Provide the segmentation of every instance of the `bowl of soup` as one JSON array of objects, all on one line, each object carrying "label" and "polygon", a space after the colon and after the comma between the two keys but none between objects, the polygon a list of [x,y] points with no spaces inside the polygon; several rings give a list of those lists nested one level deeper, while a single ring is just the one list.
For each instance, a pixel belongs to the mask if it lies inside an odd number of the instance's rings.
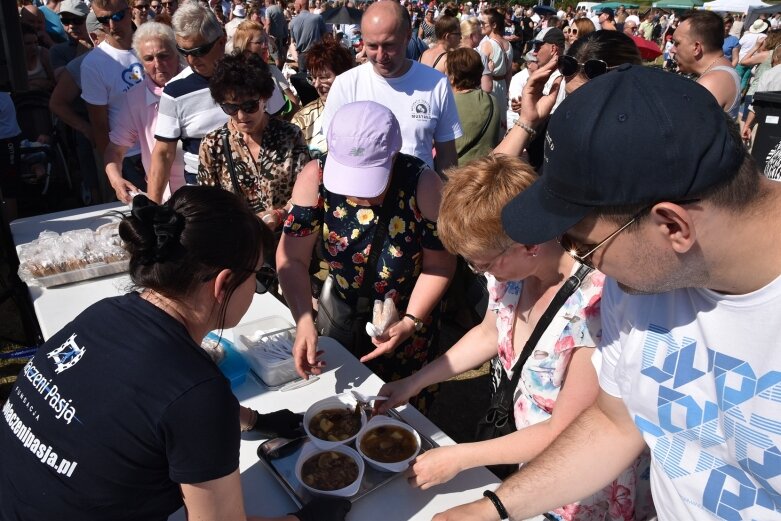
[{"label": "bowl of soup", "polygon": [[360,406],[356,414],[356,399],[350,395],[341,394],[315,402],[306,412],[303,421],[304,428],[311,441],[320,449],[329,449],[341,445],[348,444],[357,438],[367,422],[366,414]]},{"label": "bowl of soup", "polygon": [[311,442],[305,444],[296,463],[295,472],[297,478],[305,489],[316,495],[343,497],[351,497],[357,493],[361,484],[365,468],[363,459],[356,451],[349,447],[342,445],[336,446],[330,449],[320,449]]},{"label": "bowl of soup", "polygon": [[356,442],[357,450],[369,465],[377,470],[389,472],[400,472],[406,470],[411,462],[419,454],[421,443],[419,434],[410,426],[400,421],[384,416],[375,416],[368,423]]}]

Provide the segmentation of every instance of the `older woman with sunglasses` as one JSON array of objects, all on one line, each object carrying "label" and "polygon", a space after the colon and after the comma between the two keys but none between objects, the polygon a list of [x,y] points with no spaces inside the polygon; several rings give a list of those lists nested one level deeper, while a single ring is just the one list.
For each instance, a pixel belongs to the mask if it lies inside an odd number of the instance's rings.
[{"label": "older woman with sunglasses", "polygon": [[[598,395],[598,382],[591,358],[601,331],[599,311],[604,275],[585,266],[567,253],[556,240],[534,245],[515,244],[502,230],[501,213],[506,203],[533,183],[537,177],[529,165],[515,157],[496,155],[476,160],[466,166],[449,170],[439,214],[439,236],[447,250],[464,257],[475,272],[485,273],[488,279],[489,301],[484,321],[470,331],[442,356],[410,377],[383,386],[378,394],[389,397],[379,408],[380,413],[401,404],[425,388],[492,360],[494,391],[517,380],[515,388],[506,390],[512,394],[510,418],[517,430],[497,438],[433,449],[415,458],[409,474],[410,483],[423,489],[447,482],[462,470],[485,465],[515,465],[528,462],[545,449]],[[593,496],[555,510],[553,514],[572,520],[632,519],[635,472],[630,468],[613,483]],[[573,274],[581,280],[559,306],[551,304]]]},{"label": "older woman with sunglasses", "polygon": [[[542,145],[541,139],[535,142],[537,135],[543,135],[548,119],[557,101],[564,98],[559,95],[560,89],[564,88],[566,94],[570,94],[586,82],[623,64],[641,64],[642,60],[636,45],[630,37],[617,31],[599,30],[580,38],[568,49],[567,54],[552,60],[532,74],[524,87],[521,103],[520,117],[513,128],[507,133],[501,143],[494,149],[494,153],[521,155],[527,147],[533,148],[534,144]],[[548,95],[543,95],[543,87],[556,69],[561,73],[562,79],[555,81]]]},{"label": "older woman with sunglasses", "polygon": [[202,185],[220,186],[244,197],[252,209],[272,229],[279,228],[286,216],[285,206],[290,199],[297,175],[309,160],[309,154],[300,129],[295,125],[269,116],[266,110],[268,100],[274,91],[274,84],[266,64],[256,54],[227,56],[218,64],[209,82],[209,88],[214,100],[230,118],[222,127],[206,134],[201,141],[199,154],[198,183]]}]

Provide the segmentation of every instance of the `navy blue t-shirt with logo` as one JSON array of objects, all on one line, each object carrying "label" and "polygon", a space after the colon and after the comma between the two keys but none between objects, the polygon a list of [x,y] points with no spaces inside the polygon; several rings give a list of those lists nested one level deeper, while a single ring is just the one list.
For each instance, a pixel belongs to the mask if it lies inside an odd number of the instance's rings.
[{"label": "navy blue t-shirt with logo", "polygon": [[198,483],[226,476],[238,468],[240,435],[239,406],[227,381],[206,353],[194,342],[183,325],[135,293],[103,300],[87,309],[42,346],[20,374],[0,418],[0,520],[77,520],[164,519],[183,505],[179,483]]}]

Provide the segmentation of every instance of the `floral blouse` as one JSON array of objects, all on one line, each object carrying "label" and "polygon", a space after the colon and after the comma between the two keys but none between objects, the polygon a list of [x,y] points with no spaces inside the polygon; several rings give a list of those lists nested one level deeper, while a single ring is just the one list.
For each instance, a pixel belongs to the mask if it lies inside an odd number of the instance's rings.
[{"label": "floral blouse", "polygon": [[[550,418],[575,348],[594,348],[601,337],[600,303],[604,280],[603,273],[593,271],[569,298],[554,317],[525,363],[514,396],[514,418],[517,430],[545,421]],[[639,458],[634,465],[625,471],[612,483],[589,498],[557,509],[550,513],[557,519],[565,521],[631,521],[635,519],[636,488],[641,479],[639,466],[648,462]],[[512,368],[524,346],[514,346],[513,341],[516,312],[523,285],[522,281],[499,282],[487,273],[489,297],[488,310],[495,313],[498,333],[498,356],[494,360],[494,384],[498,383],[501,367],[512,379]],[[648,491],[648,476],[643,490]],[[580,265],[573,266],[573,275]],[[648,507],[643,500],[643,509]]]},{"label": "floral blouse", "polygon": [[[340,298],[351,305],[356,305],[379,215],[380,206],[361,206],[342,195],[328,192],[321,182],[319,199],[315,207],[293,206],[285,223],[283,233],[290,236],[301,237],[321,232],[323,240],[323,258],[336,282],[334,286]],[[400,314],[404,312],[422,267],[423,249],[442,250],[435,223],[426,219],[418,208],[416,195],[419,176],[426,167],[424,162],[412,156],[399,154],[394,165],[393,175],[401,177],[396,198],[392,203],[394,210],[389,221],[389,230],[383,250],[378,259],[372,298],[381,300],[391,296]],[[436,355],[430,344],[439,319],[436,309],[424,322],[424,327],[387,355],[371,361],[367,365],[385,381],[392,381],[411,374]]]},{"label": "floral blouse", "polygon": [[298,174],[309,160],[308,149],[300,129],[290,123],[274,118],[270,118],[264,131],[259,154],[255,159],[251,154],[242,133],[234,129],[231,120],[224,126],[205,135],[201,142],[199,154],[200,162],[197,176],[199,185],[218,186],[235,193],[223,147],[222,129],[227,128],[229,132],[229,142],[240,189],[254,212],[259,213],[271,209],[284,207],[290,199],[295,181]]}]

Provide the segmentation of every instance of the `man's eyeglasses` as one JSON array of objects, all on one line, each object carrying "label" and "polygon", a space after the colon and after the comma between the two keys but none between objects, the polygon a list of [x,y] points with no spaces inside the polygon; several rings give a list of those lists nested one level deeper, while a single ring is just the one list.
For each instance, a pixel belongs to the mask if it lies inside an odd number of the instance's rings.
[{"label": "man's eyeglasses", "polygon": [[191,56],[196,58],[204,56],[209,53],[218,41],[219,41],[220,37],[211,42],[207,44],[197,47],[189,49],[185,49],[177,45],[177,50],[186,58]]},{"label": "man's eyeglasses", "polygon": [[261,99],[257,99],[255,100],[246,101],[239,104],[229,103],[220,103],[219,106],[227,115],[232,116],[237,114],[240,110],[246,114],[251,114],[259,111]]},{"label": "man's eyeglasses", "polygon": [[466,264],[473,273],[482,275],[483,274],[490,271],[493,266],[508,250],[512,245],[512,243],[504,248],[501,252],[488,263],[479,265],[467,260]]},{"label": "man's eyeglasses", "polygon": [[105,16],[96,16],[97,21],[103,25],[108,25],[110,21],[117,23],[121,21],[125,18],[126,13],[128,9],[126,7],[125,9],[115,12]]},{"label": "man's eyeglasses", "polygon": [[[594,255],[593,254],[634,223],[645,213],[649,211],[654,205],[654,203],[643,208],[632,216],[630,220],[609,235],[601,241],[595,244],[579,244],[565,233],[557,239],[564,250],[577,261],[592,268],[596,268],[590,258]],[[693,203],[700,201],[700,199],[690,199],[674,202],[674,204],[681,205]]]},{"label": "man's eyeglasses", "polygon": [[277,275],[275,269],[265,263],[259,270],[255,271],[255,280],[256,284],[255,291],[258,294],[263,294],[270,290],[274,285],[277,279]]},{"label": "man's eyeglasses", "polygon": [[591,260],[591,256],[599,249],[631,225],[645,212],[651,208],[646,207],[634,215],[629,221],[613,232],[601,241],[595,244],[584,244],[580,245],[565,233],[559,238],[559,242],[563,249],[572,257],[579,262],[592,268],[596,268]]},{"label": "man's eyeglasses", "polygon": [[86,21],[86,17],[61,16],[61,22],[63,26],[70,25],[78,26],[84,24]]},{"label": "man's eyeglasses", "polygon": [[602,60],[588,60],[584,63],[578,63],[576,59],[568,55],[564,55],[559,57],[557,65],[558,70],[565,78],[569,78],[582,70],[585,75],[588,79],[593,79],[617,67],[610,67]]},{"label": "man's eyeglasses", "polygon": [[162,6],[158,3],[159,4],[150,4],[150,7],[153,11],[158,12],[160,11],[161,7]]}]

